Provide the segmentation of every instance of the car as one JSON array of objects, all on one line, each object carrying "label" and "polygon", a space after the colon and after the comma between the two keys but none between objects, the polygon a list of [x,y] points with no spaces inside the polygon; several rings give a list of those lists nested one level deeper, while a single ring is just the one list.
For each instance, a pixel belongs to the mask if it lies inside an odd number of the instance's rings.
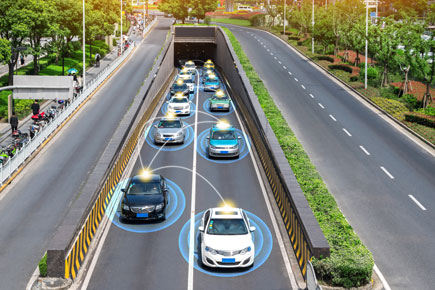
[{"label": "car", "polygon": [[219,90],[209,99],[209,107],[210,111],[220,111],[218,110],[226,111],[230,111],[231,101],[228,95],[223,92],[225,91]]},{"label": "car", "polygon": [[200,237],[201,259],[203,265],[208,267],[219,268],[230,268],[249,267],[253,266],[255,257],[255,248],[252,233],[257,229],[250,225],[250,221],[247,216],[244,210],[240,208],[233,208],[219,207],[217,208],[211,208],[205,211],[202,217],[199,229]]},{"label": "car", "polygon": [[235,128],[231,125],[224,122],[220,122],[217,124],[213,125],[207,138],[208,142],[208,157],[239,157],[239,141],[242,137],[237,136]]},{"label": "car", "polygon": [[121,190],[123,193],[121,205],[121,213],[120,217],[122,221],[149,220],[164,220],[166,217],[166,209],[168,202],[168,189],[166,179],[160,175],[147,173],[148,174],[137,175],[131,178],[127,185],[127,187]]},{"label": "car", "polygon": [[188,86],[190,94],[194,92],[194,83],[195,77],[189,73],[186,69],[181,69],[177,77],[177,81],[180,80],[182,80]]},{"label": "car", "polygon": [[203,68],[208,69],[214,69],[215,67],[214,62],[209,59],[204,63]]},{"label": "car", "polygon": [[181,119],[177,117],[171,117],[167,117],[161,118],[158,124],[154,125],[155,129],[154,134],[154,141],[156,144],[169,143],[184,143],[185,137],[185,125]]},{"label": "car", "polygon": [[190,60],[186,61],[184,67],[190,74],[195,75],[196,73],[196,67],[194,62]]},{"label": "car", "polygon": [[204,91],[215,91],[219,89],[220,89],[221,85],[220,86],[219,78],[214,74],[210,74],[205,78],[204,83]]},{"label": "car", "polygon": [[183,93],[183,95],[189,95],[190,91],[188,87],[184,81],[180,79],[179,79],[175,81],[171,88],[170,93],[171,96],[175,95],[178,91],[179,92]]},{"label": "car", "polygon": [[191,111],[190,105],[192,103],[187,97],[183,96],[172,97],[168,102],[167,100],[168,108],[168,112],[169,114],[182,115],[190,115]]}]

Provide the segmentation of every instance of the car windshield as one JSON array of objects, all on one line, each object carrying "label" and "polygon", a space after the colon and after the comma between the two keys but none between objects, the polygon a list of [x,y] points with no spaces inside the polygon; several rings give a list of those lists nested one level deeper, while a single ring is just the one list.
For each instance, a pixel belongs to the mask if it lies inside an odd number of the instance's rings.
[{"label": "car windshield", "polygon": [[160,191],[160,183],[158,182],[147,182],[141,183],[143,182],[131,182],[128,189],[127,195],[150,195],[162,193]]},{"label": "car windshield", "polygon": [[235,132],[233,131],[214,131],[212,135],[212,139],[219,140],[232,140],[236,139]]},{"label": "car windshield", "polygon": [[173,85],[173,88],[176,90],[185,90],[187,89],[187,85],[184,83],[180,85],[176,83]]},{"label": "car windshield", "polygon": [[186,63],[185,66],[187,68],[194,68],[195,66],[195,64],[193,63]]},{"label": "car windshield", "polygon": [[229,97],[226,95],[222,95],[224,96],[214,96],[213,95],[212,100],[229,100]]},{"label": "car windshield", "polygon": [[173,103],[187,103],[188,101],[188,99],[186,98],[172,98],[170,102]]},{"label": "car windshield", "polygon": [[211,219],[208,226],[207,233],[211,235],[244,235],[248,233],[248,232],[247,228],[243,219],[239,218],[237,219]]},{"label": "car windshield", "polygon": [[181,122],[178,120],[161,120],[158,125],[158,128],[181,128]]},{"label": "car windshield", "polygon": [[216,77],[212,78],[211,77],[207,77],[206,80],[206,82],[218,82],[218,79]]},{"label": "car windshield", "polygon": [[182,71],[184,70],[180,71],[179,75],[186,75],[190,76],[189,72],[187,71]]}]

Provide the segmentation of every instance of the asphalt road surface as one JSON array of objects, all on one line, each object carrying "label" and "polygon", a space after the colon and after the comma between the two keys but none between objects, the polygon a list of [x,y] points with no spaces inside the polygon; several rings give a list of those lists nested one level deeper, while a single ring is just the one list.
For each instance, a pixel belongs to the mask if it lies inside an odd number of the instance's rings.
[{"label": "asphalt road surface", "polygon": [[311,65],[277,38],[263,31],[240,27],[228,26],[240,42],[247,55],[292,129],[302,144],[347,218],[357,233],[372,252],[376,263],[392,289],[433,289],[435,281],[433,261],[435,260],[435,160],[434,155],[427,152],[358,100]]},{"label": "asphalt road surface", "polygon": [[67,212],[70,204],[77,198],[81,188],[119,123],[126,112],[150,69],[164,42],[170,25],[170,20],[162,18],[133,56],[80,111],[69,123],[32,162],[20,174],[0,195],[0,289],[9,290],[14,289],[23,290],[46,249],[51,237]]},{"label": "asphalt road surface", "polygon": [[[238,159],[222,160],[216,159],[210,160],[206,155],[204,150],[209,128],[217,122],[216,118],[226,120],[240,130],[242,129],[234,111],[224,115],[206,113],[205,103],[212,93],[203,91],[200,84],[199,97],[192,96],[192,100],[198,109],[197,120],[198,149],[195,153],[193,137],[195,127],[193,125],[184,145],[165,146],[159,153],[159,147],[151,142],[152,129],[142,137],[146,139],[135,163],[132,175],[140,174],[142,167],[148,167],[170,180],[171,193],[178,185],[179,191],[170,195],[166,221],[153,223],[121,223],[118,217],[120,208],[115,196],[112,200],[118,212],[111,216],[112,222],[101,251],[97,255],[96,266],[94,270],[87,273],[90,277],[89,284],[85,283],[81,289],[163,289],[167,290],[178,289],[277,289],[291,289],[289,276],[265,202],[263,194],[248,147],[243,146],[246,139],[241,130],[236,133],[243,137],[241,154]],[[206,269],[199,265],[195,257],[193,276],[189,280],[189,222],[192,209],[197,216],[196,221],[201,217],[200,213],[210,208],[222,205],[222,201],[217,192],[234,206],[243,208],[254,215],[249,218],[257,224],[255,233],[256,259],[253,267],[243,270],[218,270]],[[195,113],[184,119],[190,126],[195,124]],[[198,242],[195,238],[194,257],[198,255]],[[159,110],[157,117],[163,116],[165,104]],[[192,180],[192,169],[198,173],[196,181]],[[195,236],[199,233],[195,224]],[[192,208],[192,198],[195,204]]]}]

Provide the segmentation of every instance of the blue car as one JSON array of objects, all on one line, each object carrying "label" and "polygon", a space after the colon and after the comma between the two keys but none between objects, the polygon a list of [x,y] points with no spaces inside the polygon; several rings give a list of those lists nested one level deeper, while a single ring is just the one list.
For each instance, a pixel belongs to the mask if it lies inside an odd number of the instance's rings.
[{"label": "blue car", "polygon": [[236,135],[236,131],[234,127],[228,124],[220,122],[221,123],[216,124],[210,129],[210,133],[208,137],[208,157],[239,157],[239,141],[241,137]]},{"label": "blue car", "polygon": [[213,92],[217,90],[221,87],[219,79],[215,74],[211,74],[207,76],[206,77],[204,81],[204,91],[211,91]]}]

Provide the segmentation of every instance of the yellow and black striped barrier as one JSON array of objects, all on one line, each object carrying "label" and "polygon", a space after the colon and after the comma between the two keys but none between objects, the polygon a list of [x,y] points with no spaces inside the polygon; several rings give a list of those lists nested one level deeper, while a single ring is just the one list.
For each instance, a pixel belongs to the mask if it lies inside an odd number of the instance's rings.
[{"label": "yellow and black striped barrier", "polygon": [[[101,222],[112,197],[116,187],[119,182],[136,146],[146,127],[147,123],[159,102],[160,98],[167,86],[162,86],[161,90],[154,98],[140,119],[125,145],[121,150],[107,178],[103,184],[96,200],[77,237],[65,259],[65,273],[64,278],[70,278],[75,279],[88,251],[92,241]],[[169,76],[169,80],[174,76]]]}]

